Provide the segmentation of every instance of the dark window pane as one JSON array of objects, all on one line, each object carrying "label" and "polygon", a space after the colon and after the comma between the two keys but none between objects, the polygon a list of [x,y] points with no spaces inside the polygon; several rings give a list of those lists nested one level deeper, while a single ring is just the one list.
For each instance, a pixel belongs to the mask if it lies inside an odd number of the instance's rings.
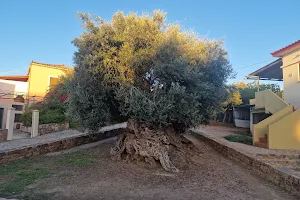
[{"label": "dark window pane", "polygon": [[23,105],[12,105],[13,109],[14,107],[16,111],[22,111],[23,109]]},{"label": "dark window pane", "polygon": [[21,116],[23,115],[19,114],[15,114],[15,118],[14,122],[21,122]]}]

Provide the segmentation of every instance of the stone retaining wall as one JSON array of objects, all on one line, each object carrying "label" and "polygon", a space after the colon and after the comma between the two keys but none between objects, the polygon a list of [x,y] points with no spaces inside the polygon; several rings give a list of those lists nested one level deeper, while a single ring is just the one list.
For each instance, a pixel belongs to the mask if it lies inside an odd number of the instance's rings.
[{"label": "stone retaining wall", "polygon": [[55,132],[66,130],[69,128],[69,123],[60,124],[52,123],[50,124],[43,124],[39,125],[38,131],[39,135],[42,135]]},{"label": "stone retaining wall", "polygon": [[87,133],[83,135],[71,137],[55,141],[51,141],[51,142],[32,145],[17,149],[15,149],[8,151],[4,152],[0,152],[0,164],[2,164],[13,161],[25,158],[30,157],[41,155],[48,153],[71,148],[77,146],[89,143],[94,142],[108,138],[113,137],[118,135],[124,131],[124,129],[113,129],[115,130],[111,130],[100,133]]},{"label": "stone retaining wall", "polygon": [[[56,123],[52,123],[50,124],[40,124],[38,130],[39,135],[43,135],[55,132],[66,130],[69,128],[69,123],[60,124]],[[28,127],[22,126],[21,129],[22,133],[23,132],[31,133],[31,127]]]},{"label": "stone retaining wall", "polygon": [[7,131],[5,128],[4,130],[0,130],[0,142],[6,141],[7,139]]},{"label": "stone retaining wall", "polygon": [[211,138],[209,138],[195,132],[191,131],[191,134],[200,139],[206,143],[214,149],[226,157],[242,165],[257,175],[273,183],[289,192],[298,196],[300,196],[300,181],[299,177],[295,176],[290,172],[284,169],[278,169],[271,165],[262,161],[255,157],[248,155],[237,150],[220,143]]}]

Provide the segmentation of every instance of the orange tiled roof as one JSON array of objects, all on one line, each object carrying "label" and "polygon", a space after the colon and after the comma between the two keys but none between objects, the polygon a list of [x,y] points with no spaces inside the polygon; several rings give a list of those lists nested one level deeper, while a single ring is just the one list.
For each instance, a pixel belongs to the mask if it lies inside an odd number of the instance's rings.
[{"label": "orange tiled roof", "polygon": [[5,80],[19,81],[23,82],[27,82],[28,81],[28,77],[30,76],[26,75],[24,76],[0,76],[0,79]]},{"label": "orange tiled roof", "polygon": [[277,57],[281,55],[283,53],[297,46],[300,46],[300,40],[297,41],[289,45],[282,48],[271,53],[272,56]]},{"label": "orange tiled roof", "polygon": [[69,71],[75,69],[72,67],[66,66],[63,64],[48,64],[44,63],[36,62],[32,60],[29,67],[28,71],[28,75],[29,74],[31,66],[32,66],[32,64],[38,65],[44,67],[59,69]]}]

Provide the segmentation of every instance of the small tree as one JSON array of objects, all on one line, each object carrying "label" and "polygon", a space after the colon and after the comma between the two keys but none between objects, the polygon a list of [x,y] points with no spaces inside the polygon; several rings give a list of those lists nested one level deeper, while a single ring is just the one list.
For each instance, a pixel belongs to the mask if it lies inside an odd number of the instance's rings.
[{"label": "small tree", "polygon": [[224,103],[222,112],[219,113],[222,114],[223,114],[223,123],[230,123],[232,119],[233,115],[232,110],[233,106],[239,105],[243,103],[241,95],[238,89],[234,86],[231,85],[227,87],[227,91],[228,95],[226,100]]},{"label": "small tree", "polygon": [[221,41],[213,41],[200,38],[193,33],[180,31],[179,25],[165,24],[165,13],[155,10],[152,15],[147,15],[138,16],[134,14],[125,15],[119,12],[114,15],[111,22],[107,22],[97,17],[92,17],[87,14],[80,14],[87,31],[73,41],[78,50],[73,58],[77,66],[73,82],[70,85],[70,110],[73,115],[82,121],[84,125],[95,131],[101,126],[116,121],[121,118],[129,119],[128,130],[118,138],[116,145],[111,151],[112,158],[120,160],[125,154],[128,159],[142,159],[151,164],[158,159],[165,170],[172,171],[179,170],[173,163],[173,157],[188,159],[182,152],[187,152],[188,141],[176,133],[182,132],[191,127],[207,123],[212,111],[222,106],[226,96],[225,81],[231,75],[232,69],[227,58],[227,53],[223,46]]},{"label": "small tree", "polygon": [[[234,87],[241,95],[242,100],[243,104],[249,104],[250,99],[254,99],[255,97],[255,92],[257,92],[258,90],[258,86],[256,82],[252,82],[247,84],[243,82],[237,82],[239,83],[235,83],[230,87]],[[270,90],[275,93],[279,96],[282,97],[282,92],[279,85],[277,84],[260,84],[259,87],[259,91],[261,91],[269,89]]]}]

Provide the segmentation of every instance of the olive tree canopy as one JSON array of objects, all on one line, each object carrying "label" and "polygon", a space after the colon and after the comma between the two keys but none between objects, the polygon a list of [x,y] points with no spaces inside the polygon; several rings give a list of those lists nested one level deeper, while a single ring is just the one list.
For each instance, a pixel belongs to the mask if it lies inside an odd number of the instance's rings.
[{"label": "olive tree canopy", "polygon": [[110,21],[105,21],[99,17],[86,14],[78,14],[83,21],[84,33],[73,41],[78,50],[75,52],[74,59],[76,66],[74,81],[71,85],[70,107],[74,116],[79,119],[90,129],[96,129],[103,125],[117,121],[121,119],[132,118],[138,121],[153,123],[159,125],[180,124],[185,128],[207,122],[211,111],[220,106],[226,92],[224,88],[226,80],[232,73],[232,69],[227,57],[227,53],[221,41],[204,39],[194,33],[181,31],[179,24],[169,24],[165,23],[166,13],[159,11],[155,11],[151,14],[144,14],[140,16],[133,13],[126,15],[121,12],[115,13]]},{"label": "olive tree canopy", "polygon": [[168,171],[178,171],[178,165],[173,164],[173,156],[177,154],[177,158],[185,158],[182,152],[188,152],[189,142],[185,138],[173,133],[179,133],[191,127],[207,123],[213,111],[221,107],[227,95],[225,87],[226,80],[232,73],[232,68],[228,60],[227,53],[223,45],[223,41],[203,39],[191,31],[182,31],[179,24],[166,24],[166,13],[159,11],[155,11],[151,14],[144,14],[140,16],[133,13],[125,15],[121,12],[115,13],[110,21],[106,21],[98,17],[87,14],[79,14],[86,31],[72,42],[77,48],[74,57],[76,67],[74,77],[69,86],[70,96],[69,100],[70,114],[83,125],[92,130],[96,130],[101,126],[119,121],[128,120],[128,129],[118,139],[111,151],[112,158],[120,160],[124,154],[127,159],[145,160],[150,163],[159,160],[163,168]]}]

